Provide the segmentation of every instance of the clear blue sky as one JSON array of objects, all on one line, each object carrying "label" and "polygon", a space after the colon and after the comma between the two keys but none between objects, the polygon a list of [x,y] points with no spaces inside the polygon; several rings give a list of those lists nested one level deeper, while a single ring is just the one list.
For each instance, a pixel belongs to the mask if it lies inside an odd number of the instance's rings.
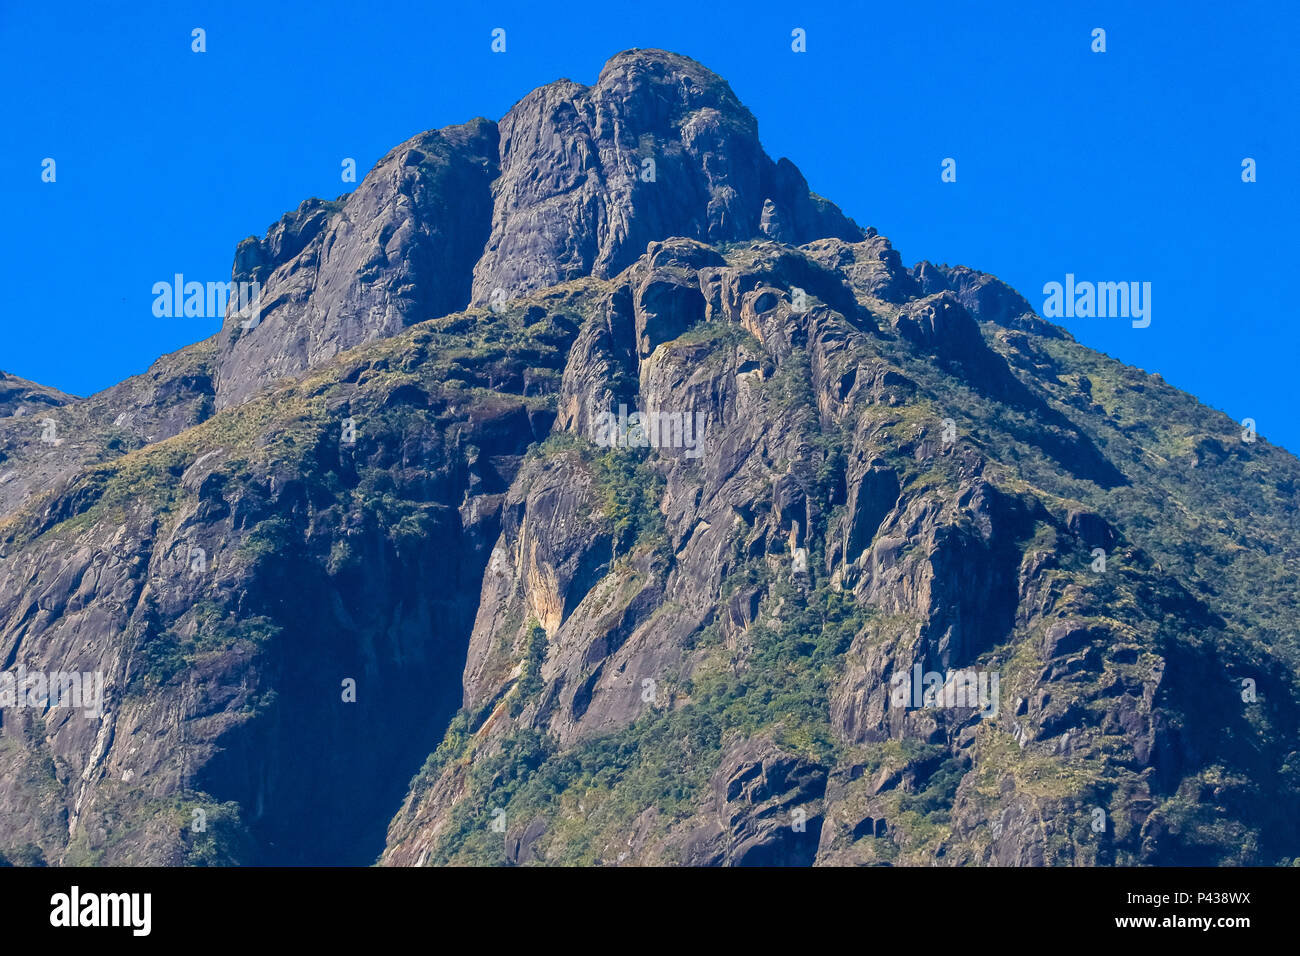
[{"label": "clear blue sky", "polygon": [[[662,47],[692,56],[726,78],[756,116],[769,154],[792,158],[816,190],[891,238],[905,259],[967,264],[999,275],[1041,309],[1043,284],[1073,272],[1081,279],[1152,282],[1153,324],[1138,330],[1122,319],[1064,319],[1080,341],[1163,377],[1237,419],[1254,417],[1263,436],[1300,452],[1293,289],[1297,257],[1297,2],[1176,2],[729,3],[610,2],[559,7],[549,3],[332,2],[68,3],[55,6],[0,0],[0,80],[7,95],[0,140],[6,215],[0,246],[8,277],[0,368],[78,394],[87,394],[144,369],[158,355],[216,332],[218,320],[153,317],[151,286],[179,272],[199,281],[228,279],[234,246],[310,196],[334,197],[354,187],[340,181],[340,161],[354,156],[362,173],[395,144],[420,131],[483,116],[498,118],[527,90],[560,77],[592,83],[606,58],[629,47]],[[505,55],[489,52],[493,27],[508,30]],[[807,30],[808,53],[791,53],[790,31]],[[943,158],[957,159],[957,183],[940,183]],[[1258,161],[1258,182],[1240,182],[1244,157]],[[1094,27],[1107,30],[1107,53],[1089,51]],[[190,52],[194,27],[207,30],[207,53]],[[44,157],[57,160],[57,182],[40,182]]]}]

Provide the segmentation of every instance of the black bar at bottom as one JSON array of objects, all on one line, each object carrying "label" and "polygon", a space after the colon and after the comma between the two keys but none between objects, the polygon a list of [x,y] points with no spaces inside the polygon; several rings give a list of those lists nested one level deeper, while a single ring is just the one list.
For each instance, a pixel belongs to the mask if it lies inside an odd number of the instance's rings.
[{"label": "black bar at bottom", "polygon": [[1183,941],[1194,935],[1225,945],[1295,929],[1299,913],[1293,901],[1300,884],[1300,869],[946,869],[682,870],[621,868],[604,870],[480,869],[0,869],[0,911],[7,940],[39,936],[140,943],[264,944],[282,939],[299,945],[316,940],[325,945],[415,937],[431,944],[497,946],[512,939],[585,947],[627,944],[639,939],[671,945],[716,936],[732,944],[751,936],[766,944],[848,930],[880,943],[889,927],[917,940],[976,942],[990,933],[1051,934],[1046,940],[1134,939]]}]

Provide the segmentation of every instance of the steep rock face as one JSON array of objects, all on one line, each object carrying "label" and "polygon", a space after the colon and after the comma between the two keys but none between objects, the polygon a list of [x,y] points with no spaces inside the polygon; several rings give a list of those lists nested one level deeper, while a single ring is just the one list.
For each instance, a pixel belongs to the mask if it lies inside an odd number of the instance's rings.
[{"label": "steep rock face", "polygon": [[495,198],[491,237],[475,270],[473,301],[480,304],[580,276],[608,277],[621,271],[641,255],[650,241],[680,236],[715,243],[767,235],[792,244],[825,237],[858,238],[861,231],[832,205],[811,195],[803,178],[788,160],[774,164],[760,148],[756,122],[723,80],[690,59],[661,51],[635,49],[610,59],[593,88],[564,80],[536,90],[518,103],[501,121],[501,177],[493,186]]},{"label": "steep rock face", "polygon": [[[1255,654],[1228,637],[1188,643],[1182,634],[1224,634],[1232,626],[1185,589],[1098,512],[1062,498],[1062,491],[1103,499],[1129,481],[1098,483],[1054,465],[1063,441],[1088,442],[1046,391],[1024,378],[950,288],[926,294],[874,237],[858,245],[817,241],[797,250],[760,242],[719,255],[693,241],[655,243],[604,292],[567,358],[554,437],[523,470],[484,591],[466,668],[463,722],[419,778],[391,827],[384,862],[788,864],[1061,864],[1245,859],[1235,843],[1248,831],[1286,856],[1297,837],[1251,769],[1260,755],[1294,788],[1294,696],[1279,660],[1268,682],[1286,702],[1248,716],[1223,678],[1207,696],[1192,675],[1245,673]],[[591,443],[613,401],[635,410],[699,414],[702,455],[670,442],[638,452]],[[994,407],[1030,411],[1075,437],[995,421]],[[1187,736],[1214,719],[1234,726],[1231,743]],[[976,411],[945,398],[954,381],[989,404]],[[1021,477],[1042,472],[1041,462],[1066,477],[1049,491]],[[1119,568],[1088,570],[1095,547]],[[498,809],[509,823],[499,837],[487,823]],[[1213,810],[1194,803],[1214,786]],[[548,572],[525,571],[543,554]],[[919,677],[935,675],[930,699]]]},{"label": "steep rock face", "polygon": [[[103,713],[36,705],[1,709],[0,853],[56,863],[366,863],[379,851],[390,810],[457,705],[475,594],[498,534],[501,502],[527,446],[545,436],[554,417],[537,399],[484,388],[492,375],[522,383],[517,366],[462,357],[453,371],[433,330],[393,341],[387,349],[358,354],[309,385],[288,386],[163,441],[77,474],[37,509],[22,510],[6,527],[0,574],[0,658],[32,673],[64,670],[104,675]],[[533,357],[567,351],[578,322],[557,315],[555,325],[533,323]],[[191,825],[203,813],[206,830]]]},{"label": "steep rock face", "polygon": [[820,801],[826,789],[826,769],[800,756],[784,751],[771,741],[761,738],[739,744],[726,754],[711,782],[715,818],[704,817],[698,829],[684,837],[682,862],[689,865],[772,866],[810,866],[815,860],[823,823]]},{"label": "steep rock face", "polygon": [[944,290],[946,286],[935,288],[922,288],[909,270],[902,265],[901,257],[886,238],[869,229],[866,238],[859,242],[826,240],[810,243],[806,251],[809,256],[843,276],[857,294],[892,303],[901,303],[918,296]]},{"label": "steep rock face", "polygon": [[[4,658],[36,670],[44,663],[106,676],[108,710],[99,718],[65,710],[6,710],[4,731],[27,744],[7,753],[10,770],[46,758],[52,787],[67,793],[39,818],[50,861],[181,862],[201,846],[184,832],[151,833],[148,811],[204,809],[216,819],[232,801],[240,812],[218,830],[257,831],[260,845],[235,857],[243,862],[309,863],[345,857],[364,862],[359,824],[383,805],[372,779],[392,777],[395,763],[437,733],[438,711],[405,705],[442,686],[442,699],[463,652],[440,637],[464,628],[474,609],[458,596],[470,546],[455,508],[429,505],[419,542],[390,541],[383,523],[338,505],[322,510],[318,491],[291,465],[245,466],[216,446],[197,455],[176,480],[180,506],[162,522],[146,501],[103,510],[84,496],[73,507],[85,529],[54,533],[62,547],[21,548],[4,563],[3,590]],[[459,499],[451,489],[436,494],[436,482],[457,483],[432,443],[423,449],[435,498]],[[380,440],[356,448],[360,480],[391,453]],[[6,813],[22,814],[24,795],[5,788]],[[358,685],[354,707],[343,699],[345,679]],[[352,449],[333,449],[347,474]],[[327,822],[329,838],[309,831]]]},{"label": "steep rock face", "polygon": [[610,277],[641,256],[649,242],[683,236],[713,242],[768,237],[792,244],[818,238],[860,239],[862,232],[831,203],[813,195],[793,163],[768,159],[758,140],[756,123],[723,80],[689,59],[661,51],[635,51],[611,58],[592,88],[564,80],[530,93],[497,124],[483,120],[418,135],[389,153],[351,194],[334,201],[308,200],[271,227],[263,239],[248,238],[236,250],[232,281],[259,283],[261,294],[255,314],[228,307],[216,373],[216,407],[235,405],[276,380],[297,377],[347,348],[396,333],[414,322],[449,314],[471,303],[500,305],[526,292],[582,276]]},{"label": "steep rock face", "polygon": [[484,119],[421,135],[394,149],[369,172],[355,192],[336,202],[309,201],[277,223],[263,240],[247,239],[237,250],[232,280],[261,283],[259,322],[255,326],[232,306],[221,334],[221,357],[217,378],[217,407],[238,403],[269,382],[295,376],[352,346],[395,334],[410,324],[456,311],[469,301],[469,274],[485,242],[492,206],[490,184],[496,173],[496,127]]}]

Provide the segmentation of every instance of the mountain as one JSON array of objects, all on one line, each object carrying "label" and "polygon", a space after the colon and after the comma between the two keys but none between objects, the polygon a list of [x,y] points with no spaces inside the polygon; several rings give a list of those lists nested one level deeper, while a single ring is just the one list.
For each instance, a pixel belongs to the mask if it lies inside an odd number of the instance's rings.
[{"label": "mountain", "polygon": [[812,192],[794,165],[762,151],[756,122],[723,80],[687,57],[635,49],[611,58],[592,87],[562,80],[528,94],[503,117],[420,134],[389,152],[347,197],[309,201],[236,249],[231,279],[260,283],[260,322],[229,312],[219,335],[161,359],[146,373],[84,400],[8,376],[0,382],[0,644],[4,672],[103,674],[104,712],[20,701],[0,708],[0,857],[17,864],[520,864],[935,865],[1284,864],[1300,859],[1297,598],[1300,461],[1162,381],[1082,346],[991,274],[924,262],[908,268],[887,240]]}]

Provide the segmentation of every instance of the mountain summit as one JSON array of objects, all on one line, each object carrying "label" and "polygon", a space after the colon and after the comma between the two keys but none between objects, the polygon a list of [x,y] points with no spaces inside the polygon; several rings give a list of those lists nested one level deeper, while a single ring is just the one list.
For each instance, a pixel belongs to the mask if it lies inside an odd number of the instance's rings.
[{"label": "mountain summit", "polygon": [[722,79],[686,57],[659,51],[628,51],[609,60],[593,88],[562,80],[531,92],[496,123],[484,120],[416,136],[385,156],[352,194],[332,204],[312,200],[286,216],[262,240],[246,239],[236,254],[235,280],[262,283],[264,324],[245,333],[241,319],[231,317],[223,334],[217,393],[219,407],[243,400],[266,383],[309,368],[351,346],[393,334],[409,324],[467,307],[511,300],[525,293],[583,276],[611,277],[637,260],[651,241],[681,236],[715,244],[765,237],[796,243],[822,238],[862,239],[861,231],[833,205],[810,194],[805,180],[788,160],[773,164],[759,144],[756,122]]},{"label": "mountain summit", "polygon": [[995,277],[963,266],[905,265],[887,240],[814,194],[793,164],[764,154],[754,119],[719,76],[677,54],[633,49],[610,59],[592,87],[562,80],[529,93],[504,116],[421,134],[392,149],[347,197],[309,200],[236,250],[232,279],[261,286],[258,322],[230,311],[219,335],[160,359],[148,372],[82,400],[10,376],[0,411],[0,856],[19,864],[562,864],[821,865],[1286,864],[1300,858],[1297,593],[1300,461],[1154,377],[1085,348]]}]

